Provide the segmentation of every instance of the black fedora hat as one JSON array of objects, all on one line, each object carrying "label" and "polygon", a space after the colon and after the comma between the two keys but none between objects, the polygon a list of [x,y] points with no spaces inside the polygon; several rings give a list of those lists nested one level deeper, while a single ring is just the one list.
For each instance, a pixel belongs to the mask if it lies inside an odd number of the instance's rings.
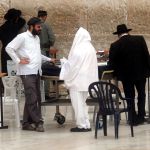
[{"label": "black fedora hat", "polygon": [[126,33],[132,30],[133,29],[128,29],[126,25],[124,24],[119,25],[117,27],[117,31],[115,32],[112,33],[114,34],[119,34]]},{"label": "black fedora hat", "polygon": [[21,16],[21,11],[14,8],[11,8],[11,10],[10,8],[4,16],[4,19],[7,20],[11,20],[16,19],[16,18]]}]

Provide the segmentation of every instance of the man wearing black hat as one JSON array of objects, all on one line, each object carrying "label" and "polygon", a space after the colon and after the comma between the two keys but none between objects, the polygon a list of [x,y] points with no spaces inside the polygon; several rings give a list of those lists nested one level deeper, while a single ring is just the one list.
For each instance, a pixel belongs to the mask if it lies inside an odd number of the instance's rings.
[{"label": "man wearing black hat", "polygon": [[[39,18],[33,17],[28,22],[28,29],[25,33],[20,34],[9,43],[6,48],[7,53],[9,54],[12,59],[17,65],[17,75],[21,75],[20,76],[24,85],[25,95],[25,104],[23,118],[23,122],[22,129],[25,130],[35,130],[39,132],[43,132],[44,130],[43,125],[43,121],[41,113],[40,102],[41,102],[40,85],[40,76],[42,73],[41,68],[42,60],[47,61],[54,61],[54,60],[43,55],[41,55],[40,42],[38,35],[40,34],[41,28],[41,22]],[[35,127],[32,125],[35,124]]]},{"label": "man wearing black hat", "polygon": [[7,60],[11,60],[11,59],[7,53],[6,54],[5,48],[8,43],[16,36],[18,35],[16,34],[19,34],[21,30],[24,26],[26,22],[21,16],[21,11],[14,8],[10,8],[4,16],[5,21],[6,20],[3,25],[0,26],[0,39],[2,43],[1,57],[1,61],[2,71],[3,72],[7,73]]},{"label": "man wearing black hat", "polygon": [[[118,35],[119,39],[115,42],[111,44],[110,48],[109,59],[109,64],[114,71],[114,75],[116,76],[118,80],[122,81],[124,92],[126,97],[132,99],[131,104],[132,102],[132,105],[133,125],[143,124],[145,120],[144,115],[145,117],[145,90],[146,78],[149,74],[150,68],[149,58],[149,54],[147,46],[143,36],[134,36],[129,34],[129,31],[133,30],[132,29],[128,29],[125,24],[122,24],[117,26],[117,31],[112,34]],[[135,96],[135,88],[136,88],[138,95],[138,104],[137,102],[138,113],[136,113],[135,108],[135,100],[134,102]]]}]

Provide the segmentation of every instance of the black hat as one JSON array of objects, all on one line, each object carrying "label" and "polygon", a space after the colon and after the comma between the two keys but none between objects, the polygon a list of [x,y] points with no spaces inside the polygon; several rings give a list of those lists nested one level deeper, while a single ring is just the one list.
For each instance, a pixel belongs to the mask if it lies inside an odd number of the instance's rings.
[{"label": "black hat", "polygon": [[14,8],[11,8],[11,10],[10,8],[4,16],[4,19],[7,20],[11,20],[16,19],[16,18],[21,16],[21,11]]},{"label": "black hat", "polygon": [[127,29],[126,25],[124,24],[119,25],[117,27],[117,31],[115,32],[112,33],[114,34],[119,34],[126,33],[132,30],[133,29]]},{"label": "black hat", "polygon": [[39,10],[38,13],[38,17],[47,16],[47,11]]},{"label": "black hat", "polygon": [[35,17],[34,17],[28,20],[30,21],[26,22],[28,23],[26,24],[30,26],[31,25],[41,24],[41,20],[39,18]]}]

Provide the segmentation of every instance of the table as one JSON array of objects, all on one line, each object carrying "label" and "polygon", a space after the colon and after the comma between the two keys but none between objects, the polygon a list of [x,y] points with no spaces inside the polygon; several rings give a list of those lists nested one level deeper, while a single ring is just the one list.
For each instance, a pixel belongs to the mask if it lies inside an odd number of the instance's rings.
[{"label": "table", "polygon": [[98,62],[98,76],[100,80],[102,77],[102,73],[105,71],[110,70],[109,66],[107,66],[107,62]]},{"label": "table", "polygon": [[[56,93],[55,96],[55,101],[51,102],[47,100],[46,101],[42,101],[41,104],[41,106],[56,106],[56,112],[54,117],[54,121],[55,119],[61,126],[65,121],[65,117],[61,114],[59,110],[59,106],[71,106],[71,101],[69,97],[64,96],[60,96],[59,93],[59,81],[60,81],[58,76],[46,76],[44,75],[40,78],[43,80],[48,80],[54,82],[54,88]],[[90,98],[88,98],[87,101],[87,105],[94,106],[96,106],[98,102],[96,101],[94,101]],[[43,86],[42,88],[44,88]]]},{"label": "table", "polygon": [[8,129],[8,126],[6,125],[4,125],[3,116],[3,106],[2,93],[2,82],[1,78],[7,74],[5,73],[0,73],[0,100],[1,114],[1,119],[0,123],[1,123],[0,129]]},{"label": "table", "polygon": [[[70,105],[70,100],[62,98],[63,99],[59,98],[59,90],[58,85],[59,77],[57,76],[43,76],[42,78],[43,80],[47,80],[54,81],[55,88],[54,86],[56,93],[56,99],[59,100],[53,103],[46,102],[42,102],[42,105],[45,106],[56,106],[56,112],[59,112],[59,106],[63,106]],[[107,62],[98,62],[98,67],[99,79],[101,79],[103,71],[109,70],[111,69],[107,66]],[[150,95],[149,82],[149,78],[147,78],[148,92],[148,116],[150,119]],[[92,103],[89,100],[89,104],[87,100],[87,104],[90,105],[96,105],[96,102]],[[114,78],[115,83],[114,83],[117,87],[118,85],[118,81],[115,79]],[[118,109],[119,107],[119,98],[117,102],[116,103]],[[110,81],[112,79],[111,77]]]}]

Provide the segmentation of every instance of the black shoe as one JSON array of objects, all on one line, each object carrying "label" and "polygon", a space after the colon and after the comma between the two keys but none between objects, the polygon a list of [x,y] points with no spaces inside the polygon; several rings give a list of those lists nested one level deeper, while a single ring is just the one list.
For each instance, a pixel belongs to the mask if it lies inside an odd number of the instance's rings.
[{"label": "black shoe", "polygon": [[92,131],[92,129],[90,128],[86,129],[89,131]]},{"label": "black shoe", "polygon": [[[138,126],[139,124],[138,120],[133,120],[132,123],[132,126]],[[131,125],[131,122],[129,121],[128,120],[128,124]]]},{"label": "black shoe", "polygon": [[135,121],[131,124],[134,126],[138,126],[139,124],[139,122],[137,121]]},{"label": "black shoe", "polygon": [[145,124],[143,123],[148,121],[144,118],[139,118],[138,121],[139,126],[141,124]]},{"label": "black shoe", "polygon": [[150,118],[147,118],[146,121],[149,125],[150,123]]},{"label": "black shoe", "polygon": [[91,131],[91,128],[87,128],[89,129],[74,127],[76,128],[71,128],[70,131],[73,132],[87,132]]},{"label": "black shoe", "polygon": [[145,118],[141,118],[143,119],[137,119],[136,121],[134,120],[132,124],[134,126],[136,126],[144,124],[144,122],[147,122]]},{"label": "black shoe", "polygon": [[44,129],[43,124],[39,123],[36,128],[36,131],[39,132],[44,132]]},{"label": "black shoe", "polygon": [[22,130],[35,131],[35,126],[34,126],[31,124],[25,124],[22,126]]}]

